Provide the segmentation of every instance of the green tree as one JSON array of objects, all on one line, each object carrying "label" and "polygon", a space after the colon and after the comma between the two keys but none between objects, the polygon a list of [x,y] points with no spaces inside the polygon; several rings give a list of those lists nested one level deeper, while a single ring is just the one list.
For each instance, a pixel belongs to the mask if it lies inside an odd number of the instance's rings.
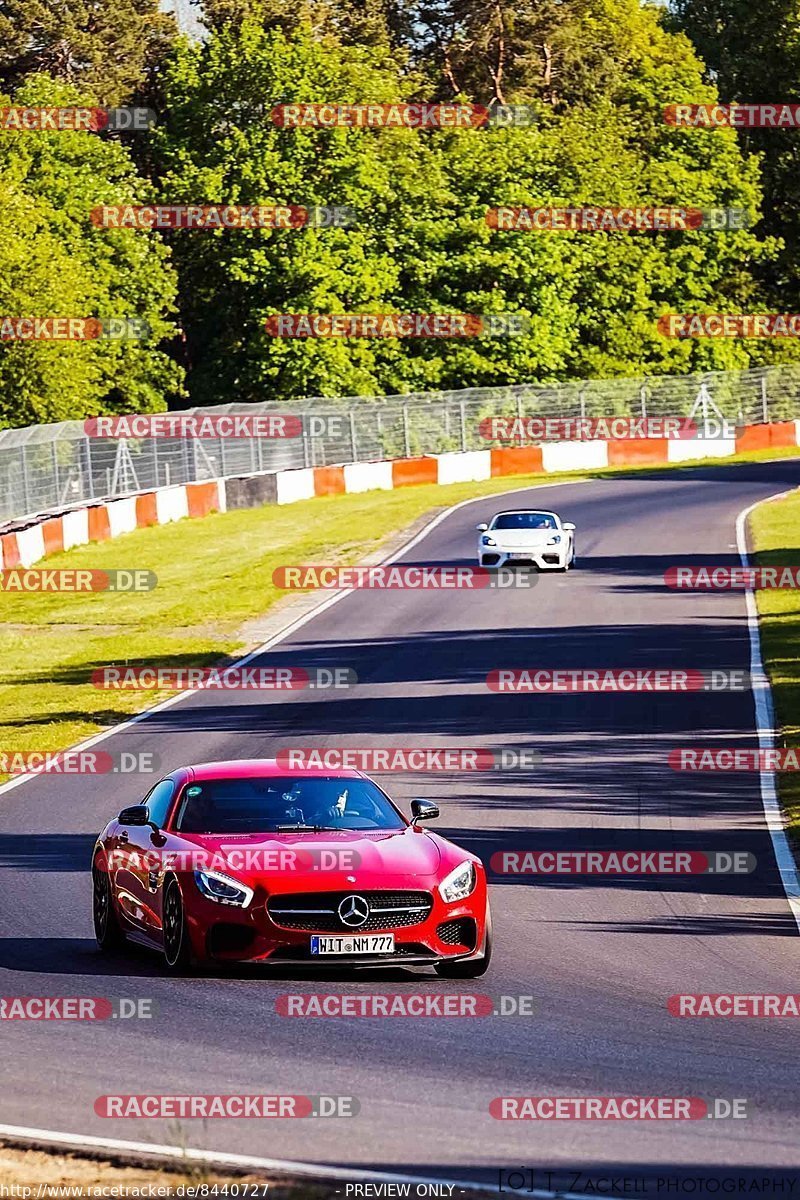
[{"label": "green tree", "polygon": [[[494,232],[485,221],[486,209],[502,205],[660,205],[757,208],[760,201],[757,162],[743,157],[731,130],[713,139],[690,136],[665,124],[661,109],[681,90],[703,90],[702,69],[687,39],[664,31],[655,12],[626,0],[627,59],[608,95],[556,109],[542,105],[539,128],[440,130],[277,129],[269,117],[274,104],[296,101],[362,102],[400,100],[420,87],[382,47],[350,47],[301,29],[287,34],[249,18],[240,26],[228,25],[205,45],[181,48],[165,85],[169,120],[158,136],[167,198],[187,202],[350,204],[361,215],[358,229],[175,232],[172,241],[181,279],[181,306],[190,358],[192,397],[196,403],[321,395],[373,394],[550,379],[739,366],[792,353],[774,345],[720,341],[667,342],[655,329],[662,312],[752,310],[762,301],[753,272],[776,254],[776,244],[750,233],[556,234]],[[523,337],[450,340],[273,339],[264,333],[264,320],[273,312],[511,312],[529,317],[532,332]]]},{"label": "green tree", "polygon": [[176,35],[175,19],[160,11],[158,0],[46,0],[0,0],[0,90],[12,91],[27,78],[42,73],[78,88],[83,96],[98,104],[114,106],[125,103],[142,90]]},{"label": "green tree", "polygon": [[[96,205],[147,200],[152,189],[136,173],[127,151],[118,143],[87,132],[56,132],[0,135],[0,317],[134,317],[148,322],[153,334],[148,340],[0,341],[0,423],[7,426],[80,418],[106,412],[159,411],[181,389],[181,372],[158,344],[175,333],[168,316],[174,305],[177,283],[165,244],[146,232],[105,230],[90,223],[90,212]],[[41,77],[24,85],[15,96],[16,103],[34,106],[73,105],[83,99],[70,89]]]},{"label": "green tree", "polygon": [[[756,6],[740,0],[677,0],[671,11],[671,22],[690,37],[705,64],[723,103],[796,103],[800,76],[800,3],[796,0],[768,0]],[[780,253],[759,271],[779,309],[795,311],[800,299],[800,135],[796,129],[741,129],[736,132],[744,152],[761,157],[764,191],[763,230],[781,239]],[[698,97],[685,89],[675,100],[686,103],[697,102]],[[717,131],[699,131],[693,136],[716,137]]]}]

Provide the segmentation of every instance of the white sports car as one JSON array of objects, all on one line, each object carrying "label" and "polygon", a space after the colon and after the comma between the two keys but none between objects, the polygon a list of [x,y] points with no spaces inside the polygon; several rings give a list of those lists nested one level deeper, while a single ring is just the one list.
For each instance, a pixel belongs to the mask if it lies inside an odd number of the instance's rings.
[{"label": "white sports car", "polygon": [[562,522],[560,517],[552,512],[525,509],[500,512],[494,516],[489,524],[479,524],[478,561],[481,566],[493,568],[520,565],[532,565],[541,570],[568,570],[575,560],[575,524]]}]

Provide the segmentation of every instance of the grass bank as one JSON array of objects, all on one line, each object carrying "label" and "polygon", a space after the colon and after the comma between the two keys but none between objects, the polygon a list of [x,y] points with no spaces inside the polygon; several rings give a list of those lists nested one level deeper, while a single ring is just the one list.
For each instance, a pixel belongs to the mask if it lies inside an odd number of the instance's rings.
[{"label": "grass bank", "polygon": [[[771,683],[781,744],[792,748],[800,746],[800,591],[793,589],[759,590],[757,598],[763,660]],[[761,566],[800,565],[800,493],[792,493],[783,499],[763,504],[753,512],[750,524],[754,563]],[[800,773],[778,774],[779,797],[788,822],[788,832],[796,855],[800,854]]]}]

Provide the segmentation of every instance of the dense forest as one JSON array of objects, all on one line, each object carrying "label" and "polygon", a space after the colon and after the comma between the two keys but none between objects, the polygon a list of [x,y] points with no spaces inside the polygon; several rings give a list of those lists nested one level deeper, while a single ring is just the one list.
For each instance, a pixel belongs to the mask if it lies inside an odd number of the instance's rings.
[{"label": "dense forest", "polygon": [[[445,0],[206,0],[201,13],[207,36],[190,41],[154,0],[0,0],[0,109],[139,105],[156,113],[149,132],[84,129],[53,131],[0,128],[0,316],[130,317],[148,323],[148,339],[0,341],[0,424],[6,426],[198,404],[364,395],[525,382],[723,369],[798,357],[793,340],[681,339],[662,336],[657,319],[665,313],[796,312],[800,309],[800,129],[682,128],[664,119],[669,104],[794,101],[800,79],[799,7],[790,0],[745,5],[741,0],[681,0],[669,9],[626,0]],[[516,231],[493,228],[486,211],[499,206],[713,206],[748,210],[748,228],[630,232]],[[282,338],[269,335],[267,318],[286,313],[513,313],[526,320],[519,336],[454,338]],[[356,214],[351,224],[280,228],[180,229],[104,228],[91,219],[98,206],[154,204],[336,206]],[[278,104],[394,104],[410,101],[528,107],[530,123],[431,128],[286,127],[272,117]]]}]

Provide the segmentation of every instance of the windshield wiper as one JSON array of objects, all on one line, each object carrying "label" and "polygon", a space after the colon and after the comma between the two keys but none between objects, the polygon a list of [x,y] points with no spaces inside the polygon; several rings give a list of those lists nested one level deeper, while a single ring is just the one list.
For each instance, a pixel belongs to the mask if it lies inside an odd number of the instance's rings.
[{"label": "windshield wiper", "polygon": [[337,831],[348,828],[344,826],[329,826],[301,824],[283,825],[274,827],[273,832],[309,831],[313,832],[332,831]]}]

